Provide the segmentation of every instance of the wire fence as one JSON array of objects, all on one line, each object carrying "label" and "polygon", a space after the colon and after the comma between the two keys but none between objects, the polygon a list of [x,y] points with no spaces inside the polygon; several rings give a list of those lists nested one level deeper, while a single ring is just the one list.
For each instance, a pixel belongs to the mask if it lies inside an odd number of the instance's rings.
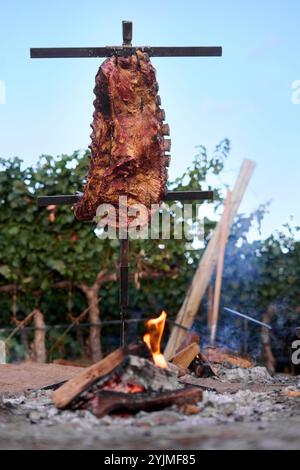
[{"label": "wire fence", "polygon": [[[58,330],[64,328],[69,328],[72,324],[68,322],[67,324],[45,325],[45,327],[28,326],[24,326],[20,329],[22,330],[32,331],[39,330],[47,331],[52,330]],[[113,325],[121,325],[121,320],[109,320],[105,321],[101,321],[100,323],[74,323],[74,328],[83,328],[96,326],[101,328],[102,326]],[[143,323],[149,320],[149,318],[141,318],[137,319],[126,319],[125,322],[126,324],[137,323]],[[186,331],[190,330],[189,329],[177,323],[173,320],[167,319],[167,323],[171,324]],[[0,334],[7,333],[14,331],[15,327],[5,327],[0,329]]]},{"label": "wire fence", "polygon": [[[43,341],[46,352],[47,360],[51,362],[56,359],[65,358],[73,360],[81,360],[82,358],[90,356],[89,345],[90,328],[98,327],[101,343],[102,352],[106,354],[118,347],[119,343],[121,320],[117,319],[115,320],[104,320],[98,323],[87,322],[83,323],[75,322],[41,326],[24,324],[20,327],[4,327],[0,328],[0,340],[5,346],[7,362],[17,362],[28,359],[28,357],[35,358],[35,340],[36,336],[43,332]],[[143,318],[126,319],[126,338],[128,344],[133,343],[142,338],[144,327],[144,323],[150,319],[142,317]],[[167,324],[171,326],[175,325],[185,330],[189,330],[173,320],[167,318]]]}]

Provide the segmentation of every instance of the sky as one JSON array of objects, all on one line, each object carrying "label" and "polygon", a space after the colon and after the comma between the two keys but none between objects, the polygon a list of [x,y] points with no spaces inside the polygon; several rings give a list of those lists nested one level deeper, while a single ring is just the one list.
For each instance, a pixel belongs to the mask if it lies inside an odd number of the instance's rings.
[{"label": "sky", "polygon": [[224,137],[230,138],[232,150],[221,178],[222,182],[233,185],[243,158],[252,159],[258,164],[241,206],[241,212],[251,212],[260,204],[271,200],[270,212],[263,223],[262,237],[267,236],[293,217],[293,223],[300,225],[300,91],[300,33],[299,29],[300,5],[299,0],[221,0],[201,1],[153,0],[149,1],[55,0],[44,2],[33,0],[0,0],[0,158],[18,156],[28,165],[34,165],[42,154],[57,155],[87,148],[90,142],[94,78],[102,59],[29,59],[29,47],[73,47],[117,45],[122,41],[121,20],[133,20],[133,45],[223,46],[223,58],[153,58],[152,62],[156,68],[162,102],[171,129],[172,147],[172,160],[169,173],[171,179],[181,175],[193,159],[198,144],[206,146],[210,153]]}]

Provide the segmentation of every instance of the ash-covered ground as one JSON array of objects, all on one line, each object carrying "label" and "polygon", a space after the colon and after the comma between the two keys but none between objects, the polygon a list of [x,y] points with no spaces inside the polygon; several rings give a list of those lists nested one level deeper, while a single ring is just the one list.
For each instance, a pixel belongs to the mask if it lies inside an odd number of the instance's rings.
[{"label": "ash-covered ground", "polygon": [[0,414],[0,449],[105,449],[109,450],[124,449],[258,449],[300,449],[300,397],[295,396],[300,390],[300,377],[278,376],[271,378],[264,368],[255,368],[248,370],[234,368],[224,372],[216,382],[230,385],[235,384],[235,391],[218,393],[210,390],[205,390],[203,400],[196,405],[178,410],[175,406],[156,412],[140,412],[136,415],[108,416],[98,419],[88,411],[58,411],[51,401],[52,390],[43,390],[1,397]]}]

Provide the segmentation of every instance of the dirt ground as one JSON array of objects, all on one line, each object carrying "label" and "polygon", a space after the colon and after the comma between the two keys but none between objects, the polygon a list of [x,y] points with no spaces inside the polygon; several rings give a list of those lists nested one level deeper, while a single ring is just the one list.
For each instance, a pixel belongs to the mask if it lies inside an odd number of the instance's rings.
[{"label": "dirt ground", "polygon": [[63,382],[72,378],[81,370],[77,367],[64,366],[57,364],[41,364],[30,362],[25,362],[20,364],[0,364],[0,396],[6,393],[20,393],[26,390],[34,390],[46,387],[54,383]]},{"label": "dirt ground", "polygon": [[[230,371],[232,384],[225,382],[208,383],[203,400],[197,406],[197,414],[187,415],[185,410],[179,410],[174,407],[152,413],[140,412],[136,416],[125,415],[107,416],[99,420],[88,411],[60,411],[55,408],[51,400],[52,390],[29,391],[2,395],[0,403],[0,449],[104,449],[109,450],[128,449],[179,449],[300,449],[300,398],[296,396],[288,396],[287,391],[300,391],[300,377],[286,377],[282,376],[272,379],[262,374],[256,376],[257,383],[248,383],[249,379],[238,371]],[[220,385],[222,392],[214,390]]]}]

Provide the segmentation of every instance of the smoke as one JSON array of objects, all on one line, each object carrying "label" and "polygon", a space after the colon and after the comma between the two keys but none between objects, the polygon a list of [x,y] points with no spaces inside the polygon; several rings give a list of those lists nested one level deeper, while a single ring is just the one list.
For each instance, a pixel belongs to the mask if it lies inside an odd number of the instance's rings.
[{"label": "smoke", "polygon": [[[259,360],[261,352],[261,344],[260,337],[261,329],[258,325],[253,325],[246,321],[221,314],[220,320],[218,326],[215,346],[221,348],[225,348],[237,353],[249,354],[255,361]],[[210,331],[207,325],[204,325],[203,322],[196,322],[193,326],[193,330],[199,334],[201,339],[201,349],[211,345],[210,342]]]}]

